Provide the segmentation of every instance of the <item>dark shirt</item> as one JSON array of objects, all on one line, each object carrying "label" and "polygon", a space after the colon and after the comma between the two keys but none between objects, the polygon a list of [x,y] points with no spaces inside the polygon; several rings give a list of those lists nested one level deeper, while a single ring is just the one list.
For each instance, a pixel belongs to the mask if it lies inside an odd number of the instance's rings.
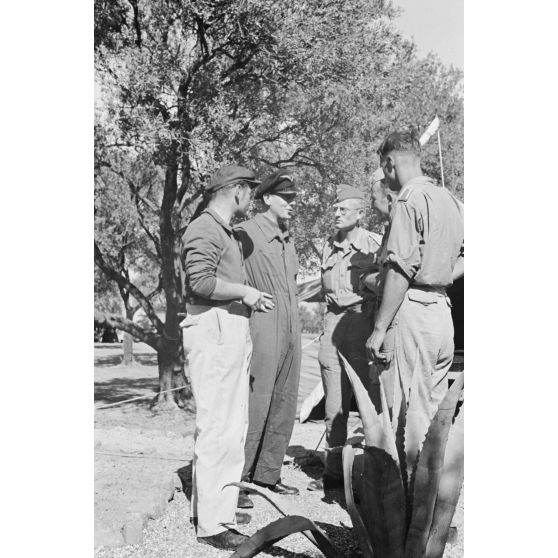
[{"label": "dark shirt", "polygon": [[[212,296],[216,286],[217,278],[227,282],[245,284],[245,276],[241,248],[231,226],[227,223],[213,209],[209,208],[201,213],[199,217],[190,223],[183,236],[183,253],[186,282],[187,301],[191,304],[208,304],[213,305]],[[218,303],[227,304],[226,300]]]},{"label": "dark shirt", "polygon": [[265,214],[257,214],[255,217],[238,225],[235,229],[241,242],[243,255],[245,259],[245,270],[248,284],[259,290],[273,295],[276,307],[270,314],[277,312],[281,313],[285,312],[298,320],[297,292],[296,279],[299,264],[295,249],[293,240],[288,230],[283,230]]}]

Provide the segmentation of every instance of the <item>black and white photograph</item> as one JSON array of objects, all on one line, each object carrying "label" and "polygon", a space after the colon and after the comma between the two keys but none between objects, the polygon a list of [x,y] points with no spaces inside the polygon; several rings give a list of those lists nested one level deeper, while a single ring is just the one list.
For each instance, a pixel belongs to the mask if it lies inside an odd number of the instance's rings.
[{"label": "black and white photograph", "polygon": [[464,468],[464,300],[465,101],[464,0],[95,0],[93,21],[94,81],[94,268],[94,467],[94,553],[96,558],[175,558],[280,556],[286,558],[463,558],[465,541]]}]

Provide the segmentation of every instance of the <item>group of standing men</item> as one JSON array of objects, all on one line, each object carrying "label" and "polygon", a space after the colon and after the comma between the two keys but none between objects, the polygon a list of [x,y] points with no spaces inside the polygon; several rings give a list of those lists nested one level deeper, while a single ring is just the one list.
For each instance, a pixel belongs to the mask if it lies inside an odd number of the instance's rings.
[{"label": "group of standing men", "polygon": [[[298,495],[298,490],[281,483],[281,467],[294,426],[301,359],[301,343],[296,282],[298,261],[288,223],[293,214],[296,195],[295,182],[285,168],[258,182],[251,170],[231,164],[218,170],[206,186],[207,208],[189,224],[183,239],[183,254],[186,273],[187,317],[182,323],[184,345],[196,407],[191,518],[197,530],[198,541],[229,550],[238,547],[246,538],[235,527],[250,520],[249,515],[235,510],[253,506],[247,495],[230,484],[245,479],[282,494]],[[419,371],[427,388],[421,402],[431,418],[442,396],[453,354],[453,327],[445,288],[463,273],[463,207],[452,195],[421,174],[419,141],[412,134],[393,132],[379,148],[381,167],[373,177],[372,198],[374,209],[390,219],[384,239],[360,226],[365,210],[365,197],[358,189],[345,185],[338,186],[335,216],[336,233],[324,244],[321,284],[327,307],[319,357],[326,400],[327,456],[323,478],[308,485],[309,490],[342,487],[341,450],[346,438],[351,389],[336,352],[344,354],[369,389],[373,402],[379,406],[379,386],[381,381],[393,409],[408,401],[413,371]],[[233,228],[230,221],[247,214],[252,196],[265,204],[265,211]]]}]

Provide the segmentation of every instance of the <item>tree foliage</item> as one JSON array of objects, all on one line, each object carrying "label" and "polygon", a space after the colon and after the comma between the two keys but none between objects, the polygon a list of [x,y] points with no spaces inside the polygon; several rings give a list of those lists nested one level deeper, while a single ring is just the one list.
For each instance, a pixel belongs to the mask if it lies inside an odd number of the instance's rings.
[{"label": "tree foliage", "polygon": [[[308,272],[315,268],[321,240],[329,233],[335,186],[343,181],[368,190],[369,177],[379,162],[375,151],[383,137],[393,128],[413,126],[421,130],[438,114],[441,120],[446,184],[460,194],[463,188],[463,109],[458,87],[462,76],[432,57],[419,61],[413,44],[402,37],[396,26],[397,11],[389,0],[347,0],[342,3],[331,0],[118,0],[110,2],[95,0],[95,61],[96,83],[95,140],[96,198],[96,260],[105,273],[131,295],[153,321],[152,336],[144,339],[161,352],[172,351],[176,361],[180,316],[184,309],[183,276],[180,260],[180,238],[200,199],[203,184],[217,167],[226,163],[244,164],[262,175],[279,167],[291,167],[300,192],[293,230],[302,265]],[[425,149],[424,169],[437,178],[439,174],[434,144]],[[159,287],[166,316],[161,321],[153,313],[152,294]],[[117,326],[131,329],[125,318]],[[145,276],[143,287],[138,288],[137,279]]]}]

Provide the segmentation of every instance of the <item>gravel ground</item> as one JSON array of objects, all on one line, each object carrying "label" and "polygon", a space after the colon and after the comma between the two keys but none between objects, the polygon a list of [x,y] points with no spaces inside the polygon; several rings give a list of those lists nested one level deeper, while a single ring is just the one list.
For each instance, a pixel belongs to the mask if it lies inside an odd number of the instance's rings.
[{"label": "gravel ground", "polygon": [[[192,437],[192,410],[173,416],[153,416],[148,410],[147,401],[95,412],[96,452],[127,452],[161,456],[163,460],[149,459],[129,459],[101,454],[96,456],[96,518],[109,513],[114,521],[119,521],[137,505],[142,514],[154,504],[148,490],[156,477],[161,479],[161,494],[183,462],[165,461],[164,457],[188,459],[191,455]],[[347,556],[359,556],[351,531],[351,521],[346,511],[342,491],[331,492],[327,495],[306,490],[307,483],[321,474],[321,465],[308,464],[308,457],[316,447],[324,431],[323,421],[295,425],[283,471],[283,481],[300,489],[299,497],[285,497],[303,515],[317,523]],[[178,491],[171,502],[147,522],[137,538],[142,543],[125,546],[96,548],[96,558],[155,558],[224,557],[232,554],[197,543],[194,530],[189,521],[189,504],[183,491]],[[97,406],[156,391],[157,375],[154,356],[148,348],[140,346],[136,354],[142,366],[127,368],[115,366],[120,360],[118,346],[98,346],[95,352],[95,399]],[[323,555],[302,535],[295,533],[267,550],[260,556],[315,557]],[[251,511],[252,523],[239,529],[244,533],[250,535],[282,515],[259,496],[253,496],[255,507]],[[447,545],[444,558],[463,558],[463,499],[462,495],[454,520],[458,529],[456,539]],[[361,421],[352,413],[349,423],[353,436],[352,442],[359,441],[358,430]],[[316,346],[310,346],[305,353],[308,368],[315,367]],[[315,381],[310,376],[305,390],[310,391]]]},{"label": "gravel ground", "polygon": [[[321,467],[307,464],[308,451],[316,447],[323,431],[322,422],[296,424],[283,471],[283,481],[300,489],[300,496],[284,497],[297,507],[300,515],[307,516],[320,526],[347,556],[359,556],[351,531],[351,520],[345,509],[342,491],[330,492],[326,498],[322,493],[306,491],[306,486],[310,480],[320,475]],[[221,557],[230,556],[230,552],[220,551],[211,547],[197,543],[193,527],[189,523],[189,505],[184,492],[177,492],[161,517],[149,522],[145,530],[142,544],[115,548],[101,548],[96,551],[96,558],[176,558]],[[300,533],[288,537],[260,554],[261,556],[304,557],[311,558],[323,555]],[[251,511],[252,523],[239,529],[249,536],[270,522],[279,518],[280,514],[268,502],[257,496],[253,496],[255,506]],[[458,529],[457,541],[446,546],[445,558],[463,558],[463,504],[461,499],[456,518]],[[360,424],[357,417],[351,417],[353,432]]]}]

